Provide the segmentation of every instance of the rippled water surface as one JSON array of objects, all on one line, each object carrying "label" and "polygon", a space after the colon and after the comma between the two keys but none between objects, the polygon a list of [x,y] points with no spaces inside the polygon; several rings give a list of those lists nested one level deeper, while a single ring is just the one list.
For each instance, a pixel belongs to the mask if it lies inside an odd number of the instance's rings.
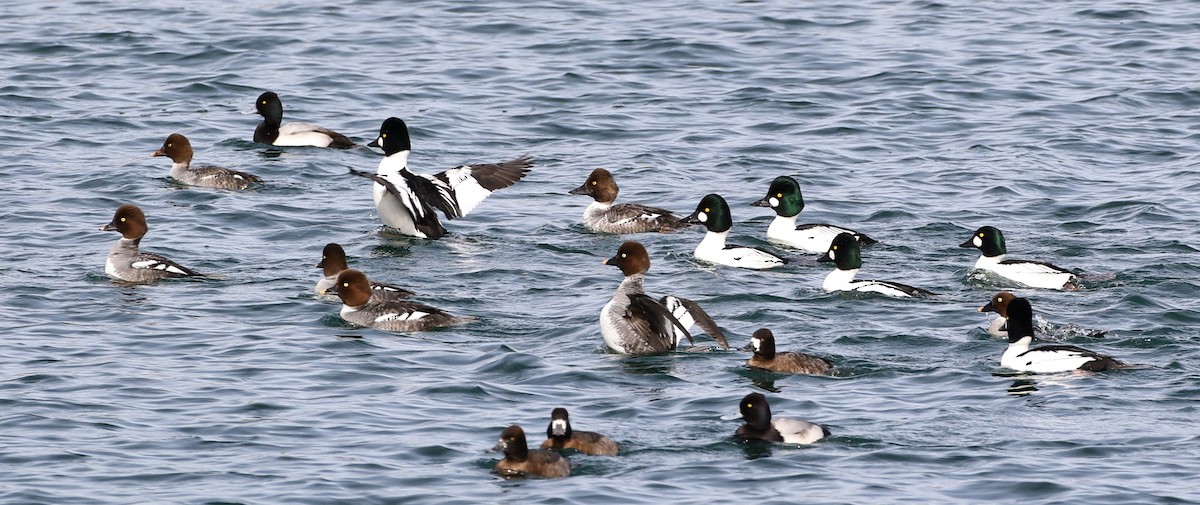
[{"label": "rippled water surface", "polygon": [[[5,352],[0,353],[0,500],[9,503],[647,503],[770,502],[873,503],[1180,503],[1200,501],[1198,245],[1200,12],[1192,2],[639,2],[244,2],[215,8],[202,3],[4,2],[0,110]],[[732,242],[774,248],[794,261],[780,271],[754,272],[700,264],[691,258],[702,231],[639,235],[654,259],[647,290],[700,301],[740,348],[757,327],[772,327],[783,348],[819,353],[839,363],[835,376],[788,376],[749,371],[738,351],[688,352],[629,358],[604,352],[596,316],[621,279],[618,269],[600,264],[626,237],[589,233],[578,224],[587,198],[566,195],[596,166],[615,172],[622,198],[690,213],[703,194],[719,191],[733,206]],[[523,182],[494,195],[437,242],[381,235],[367,182],[346,169],[374,170],[379,150],[272,149],[252,142],[254,98],[265,89],[281,94],[287,119],[319,123],[367,143],[387,116],[403,117],[413,130],[412,168],[420,173],[532,154],[538,165]],[[988,319],[974,310],[1005,285],[969,273],[976,255],[956,246],[985,223],[1004,229],[1012,256],[1048,260],[1086,274],[1082,292],[1022,290],[1044,322],[1109,331],[1100,338],[1064,330],[1047,335],[1148,367],[1091,376],[1016,376],[998,368],[1005,343],[984,332]],[[770,211],[748,206],[784,173],[800,180],[808,203],[801,222],[833,222],[865,231],[883,242],[865,250],[862,277],[897,280],[942,293],[928,302],[825,294],[819,286],[830,266],[764,241]],[[355,268],[418,292],[421,300],[480,321],[446,330],[396,335],[347,326],[333,303],[312,297],[321,247],[343,243]],[[561,481],[503,481],[488,472],[499,456],[485,452],[508,424],[522,424],[536,444],[555,406],[569,407],[575,428],[605,432],[625,447],[619,458],[571,455],[572,477]],[[221,278],[130,287],[109,281],[102,265],[116,234],[97,231],[123,202],[142,206],[152,228],[142,247]],[[835,436],[807,447],[738,445],[729,438],[739,423],[720,420],[751,390],[767,393],[775,412],[825,423]],[[166,178],[170,162],[149,156],[171,132],[185,133],[196,148],[196,161],[245,170],[268,180],[264,187],[243,193],[182,187]]]}]

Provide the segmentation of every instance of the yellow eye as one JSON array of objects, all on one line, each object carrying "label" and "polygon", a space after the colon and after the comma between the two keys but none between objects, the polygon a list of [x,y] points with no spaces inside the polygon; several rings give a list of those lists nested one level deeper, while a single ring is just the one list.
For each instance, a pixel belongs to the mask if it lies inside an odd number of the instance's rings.
[{"label": "yellow eye", "polygon": [[592,181],[592,185],[597,185],[598,182],[596,181]]},{"label": "yellow eye", "polygon": [[343,287],[348,287],[348,282],[345,282],[341,285],[343,285]]},{"label": "yellow eye", "polygon": [[627,256],[627,254],[623,253],[621,255],[622,258],[626,258]]},{"label": "yellow eye", "polygon": [[122,222],[126,222],[126,218],[123,217],[119,220]]},{"label": "yellow eye", "polygon": [[267,101],[265,100],[261,102],[263,105],[267,104]]},{"label": "yellow eye", "polygon": [[752,408],[753,406],[753,404],[751,403],[747,403],[746,406],[748,408]]},{"label": "yellow eye", "polygon": [[710,209],[709,208],[705,208],[704,211],[706,213],[710,212]]},{"label": "yellow eye", "polygon": [[781,198],[783,196],[782,193],[777,193],[777,198]]},{"label": "yellow eye", "polygon": [[173,147],[173,144],[169,144],[171,143],[167,144],[167,146],[168,148]]},{"label": "yellow eye", "polygon": [[977,235],[981,238],[985,237],[984,236],[984,233],[980,233]]},{"label": "yellow eye", "polygon": [[381,134],[381,138],[387,139],[385,138],[387,138],[387,134],[385,133],[386,134]]},{"label": "yellow eye", "polygon": [[835,251],[838,250],[838,246],[834,245],[831,249]]}]

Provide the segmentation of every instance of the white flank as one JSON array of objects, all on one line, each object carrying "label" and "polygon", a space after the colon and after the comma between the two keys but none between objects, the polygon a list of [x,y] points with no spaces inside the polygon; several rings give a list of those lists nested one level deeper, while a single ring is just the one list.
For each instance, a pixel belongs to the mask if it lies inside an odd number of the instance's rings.
[{"label": "white flank", "polygon": [[326,147],[332,143],[332,139],[329,135],[316,131],[321,127],[305,123],[288,123],[280,127],[279,136],[273,144],[277,146],[303,146]]}]

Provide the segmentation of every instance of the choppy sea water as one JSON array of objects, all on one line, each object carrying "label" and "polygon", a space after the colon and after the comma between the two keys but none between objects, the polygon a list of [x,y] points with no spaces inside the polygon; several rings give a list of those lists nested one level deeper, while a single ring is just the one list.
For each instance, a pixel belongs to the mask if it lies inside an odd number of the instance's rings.
[{"label": "choppy sea water", "polygon": [[[4,3],[0,111],[5,351],[0,354],[0,500],[9,503],[707,503],[711,502],[928,503],[1183,503],[1200,501],[1200,435],[1195,422],[1200,391],[1197,227],[1200,13],[1189,1],[1004,3],[897,1],[815,4],[772,2],[404,2],[250,2],[213,7],[175,1],[140,7],[103,2]],[[733,241],[763,247],[770,211],[749,206],[778,174],[797,177],[809,203],[800,220],[850,225],[883,241],[864,251],[863,276],[896,280],[942,293],[930,302],[842,296],[819,290],[829,266],[799,253],[783,271],[755,272],[699,264],[690,257],[701,230],[635,236],[652,252],[648,291],[700,301],[740,348],[757,327],[772,327],[782,347],[830,356],[839,364],[834,377],[788,376],[748,371],[738,351],[623,357],[604,352],[596,316],[621,279],[618,270],[601,264],[626,237],[587,233],[578,223],[587,199],[565,194],[597,166],[614,170],[625,200],[690,212],[703,194],[719,191],[734,207]],[[538,165],[524,181],[493,196],[467,218],[446,223],[453,235],[436,243],[381,235],[367,181],[346,175],[347,169],[373,170],[382,155],[372,150],[273,149],[252,143],[254,98],[265,89],[281,94],[287,120],[319,123],[367,143],[387,116],[402,116],[413,130],[412,169],[432,173],[461,163],[503,161],[529,152]],[[1047,260],[1088,274],[1083,292],[1021,290],[1045,321],[1109,330],[1102,338],[1065,334],[1059,339],[1149,367],[1099,375],[1016,376],[997,367],[1005,343],[983,332],[988,319],[974,310],[1004,285],[969,274],[976,255],[956,246],[984,223],[1004,229],[1012,256]],[[338,305],[312,297],[321,247],[329,241],[344,244],[355,267],[418,292],[421,300],[481,321],[446,330],[400,335],[349,327],[337,315]],[[575,429],[600,431],[624,444],[617,459],[572,455],[573,476],[563,481],[503,481],[488,472],[499,456],[486,453],[506,425],[520,423],[536,442],[555,406],[569,407]],[[142,206],[152,228],[142,246],[221,279],[129,287],[106,278],[103,258],[117,235],[97,231],[123,202]],[[825,424],[835,436],[810,447],[738,445],[729,438],[738,422],[720,420],[751,390],[767,393],[775,412]],[[149,156],[172,131],[190,136],[197,161],[249,171],[268,180],[262,188],[242,193],[180,187],[166,178],[170,162]]]}]

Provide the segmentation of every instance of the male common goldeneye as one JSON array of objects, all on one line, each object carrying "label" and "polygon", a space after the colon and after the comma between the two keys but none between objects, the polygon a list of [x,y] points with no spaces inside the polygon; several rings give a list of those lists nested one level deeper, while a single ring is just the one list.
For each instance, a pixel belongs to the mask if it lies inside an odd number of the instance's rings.
[{"label": "male common goldeneye", "polygon": [[142,283],[151,282],[167,278],[196,277],[204,277],[204,275],[170,260],[160,255],[138,251],[140,241],[149,230],[142,210],[135,205],[125,204],[117,209],[111,222],[99,229],[103,231],[118,231],[123,235],[110,251],[106,259],[105,272],[110,276],[126,282]]},{"label": "male common goldeneye", "polygon": [[227,189],[245,189],[252,184],[262,182],[261,178],[248,173],[210,165],[191,167],[194,152],[189,140],[183,134],[173,133],[167,137],[161,148],[151,154],[151,157],[167,156],[174,162],[168,176],[187,185]]},{"label": "male common goldeneye", "polygon": [[595,432],[573,430],[570,424],[568,412],[565,408],[560,407],[553,409],[550,423],[547,428],[547,439],[541,445],[541,449],[552,449],[556,450],[573,449],[589,455],[616,456],[619,449],[618,444],[610,438]]},{"label": "male common goldeneye", "polygon": [[758,248],[726,245],[726,239],[732,226],[732,221],[729,208],[725,200],[717,194],[709,194],[702,199],[694,212],[682,221],[691,224],[704,224],[707,229],[707,233],[695,250],[694,255],[697,259],[723,265],[751,269],[767,269],[782,266],[788,261]]},{"label": "male common goldeneye", "polygon": [[644,277],[650,266],[649,255],[640,243],[628,240],[620,246],[615,256],[602,263],[617,266],[625,276],[612,298],[603,308],[600,314],[600,329],[605,342],[615,352],[626,354],[657,353],[675,349],[683,336],[693,341],[688,329],[695,323],[716,340],[722,349],[729,349],[726,337],[707,313],[695,302],[673,296],[666,296],[657,301],[644,293]]},{"label": "male common goldeneye", "polygon": [[747,351],[753,351],[753,356],[747,361],[747,365],[753,368],[760,368],[776,372],[802,374],[827,374],[832,367],[832,362],[826,359],[798,352],[776,352],[774,335],[768,328],[760,328],[753,333],[749,344],[740,350]]},{"label": "male common goldeneye", "polygon": [[350,173],[375,180],[373,196],[378,215],[385,225],[405,235],[431,239],[440,238],[447,233],[434,212],[435,208],[442,211],[448,220],[466,215],[494,191],[513,185],[526,175],[532,165],[531,159],[526,156],[507,162],[495,164],[463,165],[434,175],[416,174],[408,170],[407,161],[411,148],[407,125],[399,118],[391,117],[383,122],[377,139],[368,144],[369,147],[381,147],[386,156],[380,163],[375,174],[350,169]]},{"label": "male common goldeneye", "polygon": [[797,225],[798,216],[805,206],[800,187],[796,180],[788,176],[778,176],[771,184],[765,197],[750,205],[771,208],[778,214],[768,227],[767,239],[807,252],[821,254],[828,250],[833,238],[838,234],[844,232],[853,234],[862,246],[873,244],[878,241],[858,232],[829,224],[818,223]]},{"label": "male common goldeneye", "polygon": [[[345,270],[349,269],[345,251],[338,243],[329,243],[324,247],[321,261],[314,266],[323,269],[323,277],[316,283],[314,290],[317,295],[329,296],[328,292],[335,284],[338,274]],[[372,300],[383,300],[405,298],[413,296],[413,292],[404,289],[393,285],[370,281],[371,296]]]},{"label": "male common goldeneye", "polygon": [[827,291],[843,291],[880,293],[885,295],[904,298],[909,297],[933,297],[935,293],[922,289],[894,282],[873,280],[854,280],[862,265],[859,241],[855,236],[849,233],[843,232],[836,236],[826,254],[819,258],[817,262],[834,262],[836,267],[824,280],[822,288]]},{"label": "male common goldeneye", "polygon": [[1123,363],[1111,357],[1103,355],[1072,345],[1047,345],[1030,348],[1034,333],[1032,308],[1027,299],[1017,297],[1008,302],[1007,328],[1009,345],[1001,357],[1000,366],[1023,372],[1048,373],[1082,370],[1094,372],[1129,367]]},{"label": "male common goldeneye", "polygon": [[380,300],[372,298],[372,293],[367,276],[358,270],[348,269],[339,273],[334,285],[329,291],[339,296],[344,304],[340,312],[341,317],[352,324],[388,331],[404,332],[425,330],[474,321],[473,317],[456,317],[442,310],[420,303],[398,300]]},{"label": "male common goldeneye", "polygon": [[277,93],[267,91],[261,94],[256,101],[256,107],[257,113],[263,116],[264,120],[256,127],[253,138],[254,142],[278,146],[302,146],[344,148],[350,148],[355,146],[354,142],[345,136],[323,127],[305,123],[289,123],[282,126],[283,107]]},{"label": "male common goldeneye", "polygon": [[982,254],[975,264],[974,268],[991,272],[1004,278],[1021,284],[1025,286],[1038,288],[1076,290],[1080,288],[1077,277],[1070,271],[1048,263],[1038,261],[1005,259],[1007,252],[1004,239],[1000,230],[991,226],[984,226],[976,230],[971,239],[960,244],[960,248],[978,248]]},{"label": "male common goldeneye", "polygon": [[541,477],[546,478],[563,478],[570,475],[570,466],[564,457],[555,452],[543,449],[529,450],[527,444],[526,438],[521,426],[513,425],[505,429],[502,433],[497,444],[492,448],[493,452],[502,451],[505,457],[494,465],[493,472],[505,478]]},{"label": "male common goldeneye", "polygon": [[[1042,334],[1043,338],[1058,339],[1080,336],[1095,338],[1104,336],[1108,330],[1094,330],[1081,327],[1073,323],[1061,324],[1056,324],[1045,321],[1039,317],[1035,317],[1035,332]],[[999,292],[986,304],[978,309],[979,312],[996,312],[1000,317],[991,320],[987,330],[989,334],[999,337],[1008,338],[1009,334],[1006,326],[1007,310],[1009,304],[1017,296],[1009,292]]]},{"label": "male common goldeneye", "polygon": [[594,231],[618,234],[648,232],[653,231],[664,232],[688,226],[668,210],[632,203],[613,204],[619,192],[618,187],[610,172],[602,168],[596,168],[581,186],[568,192],[574,195],[590,195],[594,200],[585,210],[582,221],[585,226]]},{"label": "male common goldeneye", "polygon": [[764,395],[757,393],[750,393],[741,400],[739,407],[741,417],[745,422],[735,433],[735,437],[742,441],[751,441],[758,440],[796,444],[811,444],[831,435],[828,429],[804,420],[784,418],[772,418],[770,408]]}]

